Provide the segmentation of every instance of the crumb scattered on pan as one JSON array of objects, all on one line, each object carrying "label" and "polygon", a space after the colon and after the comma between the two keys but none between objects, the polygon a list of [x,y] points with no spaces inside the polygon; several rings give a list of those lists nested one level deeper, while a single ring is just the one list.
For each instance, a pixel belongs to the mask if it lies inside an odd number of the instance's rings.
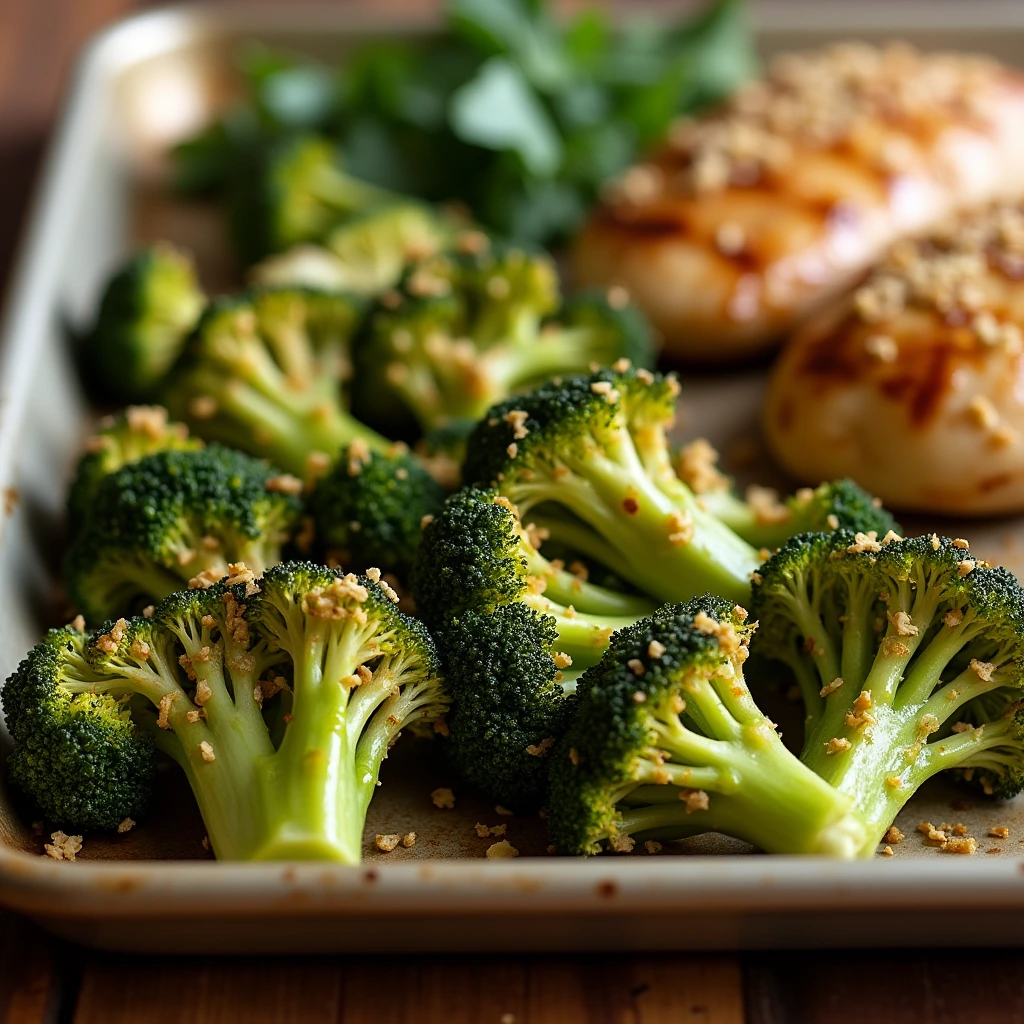
[{"label": "crumb scattered on pan", "polygon": [[644,849],[649,855],[653,855],[659,853],[663,847],[661,843],[655,840],[647,840],[644,844]]},{"label": "crumb scattered on pan", "polygon": [[375,838],[375,844],[378,849],[383,852],[391,852],[398,846],[401,840],[401,836],[397,834],[377,834]]},{"label": "crumb scattered on pan", "polygon": [[410,848],[414,846],[416,842],[417,836],[414,831],[411,831],[401,838],[401,845],[405,848]]},{"label": "crumb scattered on pan", "polygon": [[502,816],[513,816],[513,811],[510,810],[501,805],[495,805],[495,813]]},{"label": "crumb scattered on pan", "polygon": [[890,857],[894,855],[894,851],[893,851],[891,846],[887,845],[880,851],[882,856]]},{"label": "crumb scattered on pan", "polygon": [[986,854],[1000,854],[1004,851],[999,847],[992,847],[986,850]]},{"label": "crumb scattered on pan", "polygon": [[51,834],[51,842],[44,845],[45,854],[51,858],[58,861],[66,860],[74,862],[83,845],[82,837],[77,835],[69,836],[62,831],[56,831]]},{"label": "crumb scattered on pan", "polygon": [[511,859],[519,856],[519,851],[506,840],[502,840],[487,848],[485,855],[489,859]]},{"label": "crumb scattered on pan", "polygon": [[117,832],[122,834],[131,831],[131,829],[135,827],[136,823],[132,818],[126,817],[117,827]]},{"label": "crumb scattered on pan", "polygon": [[898,844],[906,837],[895,825],[891,825],[884,836],[884,842],[892,844]]},{"label": "crumb scattered on pan", "polygon": [[987,833],[989,837],[999,838],[1004,839],[1009,837],[1009,828],[1005,826],[997,826],[989,829]]},{"label": "crumb scattered on pan", "polygon": [[618,833],[608,838],[608,845],[611,850],[618,853],[628,853],[632,851],[636,842],[633,837],[626,834]]},{"label": "crumb scattered on pan", "polygon": [[968,836],[966,837],[955,837],[948,839],[942,848],[944,852],[955,854],[968,855],[973,855],[977,849],[977,841],[972,837]]},{"label": "crumb scattered on pan", "polygon": [[474,827],[476,833],[479,838],[498,837],[506,834],[507,827],[504,823],[490,827],[478,822]]},{"label": "crumb scattered on pan", "polygon": [[449,788],[443,786],[432,791],[430,795],[434,806],[440,809],[453,809],[455,805],[455,797],[453,791]]}]

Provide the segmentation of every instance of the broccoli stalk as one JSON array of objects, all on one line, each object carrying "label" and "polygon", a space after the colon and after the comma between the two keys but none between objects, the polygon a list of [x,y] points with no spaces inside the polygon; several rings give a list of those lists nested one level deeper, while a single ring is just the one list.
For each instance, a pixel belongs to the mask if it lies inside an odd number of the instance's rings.
[{"label": "broccoli stalk", "polygon": [[755,705],[744,680],[742,668],[752,628],[745,623],[746,612],[718,598],[704,597],[683,604],[669,605],[618,634],[601,661],[579,680],[577,706],[567,733],[552,756],[548,820],[553,840],[564,853],[597,853],[605,841],[611,850],[629,851],[637,840],[674,840],[709,831],[723,832],[747,840],[769,852],[819,854],[850,858],[860,854],[867,834],[849,799],[819,779],[785,748],[774,726]]},{"label": "broccoli stalk", "polygon": [[899,525],[878,499],[871,496],[852,480],[846,479],[823,483],[815,488],[803,488],[781,502],[775,490],[759,486],[749,486],[743,499],[733,491],[733,481],[717,469],[718,453],[705,439],[699,438],[679,450],[674,461],[675,472],[699,498],[703,507],[749,543],[757,547],[775,550],[790,537],[802,533],[844,529],[884,536],[890,531],[900,532]]},{"label": "broccoli stalk", "polygon": [[978,777],[986,791],[1008,798],[1024,785],[1024,718],[1018,708],[1024,628],[1024,593],[1008,570],[989,567],[970,556],[965,542],[929,537],[910,539],[840,531],[795,537],[764,565],[756,582],[754,609],[761,623],[755,650],[790,667],[804,696],[807,719],[802,760],[835,788],[852,796],[874,839],[880,839],[900,809],[927,778],[944,769],[958,768]]},{"label": "broccoli stalk", "polygon": [[348,342],[359,315],[358,301],[343,295],[315,292],[311,290],[266,288],[211,304],[197,328],[181,366],[169,385],[168,400],[172,411],[204,439],[217,440],[268,459],[289,472],[304,475],[311,456],[331,456],[344,445],[358,439],[374,450],[384,451],[390,443],[350,415],[343,404],[342,382],[350,372]]},{"label": "broccoli stalk", "polygon": [[[358,863],[366,809],[374,791],[381,762],[402,729],[437,722],[447,708],[434,649],[426,630],[397,611],[389,591],[376,582],[305,563],[292,563],[272,569],[260,582],[242,565],[224,582],[171,595],[147,617],[120,619],[87,638],[68,630],[52,632],[9,680],[2,694],[14,737],[12,778],[58,824],[74,828],[111,827],[146,808],[151,789],[153,744],[179,764],[190,783],[217,857],[223,859],[318,859]],[[291,697],[282,739],[275,746],[263,705],[277,693]]]},{"label": "broccoli stalk", "polygon": [[621,368],[550,382],[521,397],[508,400],[491,409],[470,437],[463,471],[466,481],[496,488],[556,541],[598,561],[657,601],[677,600],[708,591],[742,602],[749,600],[749,577],[762,560],[757,551],[707,511],[672,470],[664,427],[673,420],[678,385],[674,378]]},{"label": "broccoli stalk", "polygon": [[398,613],[391,595],[368,579],[338,573],[310,564],[290,564],[270,571],[262,580],[260,593],[253,605],[252,618],[272,649],[282,650],[292,663],[292,718],[276,754],[264,762],[263,783],[278,804],[278,813],[257,856],[266,859],[282,859],[302,855],[358,863],[365,815],[376,786],[381,763],[402,729],[439,723],[448,707],[433,645],[423,625]]},{"label": "broccoli stalk", "polygon": [[475,232],[464,236],[481,239],[477,253],[442,253],[410,267],[398,290],[381,298],[357,356],[364,377],[373,382],[365,397],[368,406],[389,393],[413,414],[424,433],[458,422],[476,420],[501,399],[554,376],[584,371],[595,363],[610,363],[624,357],[644,366],[654,358],[650,332],[638,310],[595,293],[578,296],[557,312],[559,299],[556,269],[549,257],[529,255],[518,249],[494,248]]}]

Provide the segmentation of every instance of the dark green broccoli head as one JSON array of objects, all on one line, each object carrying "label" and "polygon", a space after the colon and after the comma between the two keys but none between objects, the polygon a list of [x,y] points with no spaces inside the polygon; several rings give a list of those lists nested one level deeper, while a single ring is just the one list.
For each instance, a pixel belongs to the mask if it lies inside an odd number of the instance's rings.
[{"label": "dark green broccoli head", "polygon": [[203,441],[189,436],[187,427],[183,423],[169,422],[166,410],[158,406],[132,406],[102,421],[98,430],[87,442],[86,451],[79,461],[68,497],[68,517],[72,531],[79,529],[88,518],[102,480],[127,464],[155,452],[165,450],[195,450],[203,446]]},{"label": "dark green broccoli head", "polygon": [[866,533],[874,531],[878,537],[885,537],[890,531],[901,533],[901,528],[891,513],[883,507],[881,501],[871,495],[849,478],[823,483],[813,489],[807,488],[799,491],[786,503],[793,516],[789,528],[794,533],[801,533],[842,529]]},{"label": "dark green broccoli head", "polygon": [[110,280],[102,297],[95,325],[82,343],[80,358],[88,378],[104,398],[133,402],[150,400],[158,393],[165,376],[178,357],[188,334],[198,320],[205,302],[205,295],[199,286],[191,258],[167,243],[160,242],[141,250],[129,259]]},{"label": "dark green broccoli head", "polygon": [[304,475],[311,456],[326,457],[357,438],[376,450],[385,450],[388,442],[352,418],[345,409],[343,382],[350,376],[349,341],[361,314],[360,301],[352,296],[309,289],[265,287],[211,304],[190,340],[185,358],[168,387],[168,403],[173,413],[187,422],[195,433],[269,459],[289,472]]},{"label": "dark green broccoli head", "polygon": [[318,480],[307,504],[315,523],[317,542],[326,551],[336,552],[337,561],[364,569],[373,567],[405,574],[413,565],[420,542],[424,518],[438,514],[444,500],[444,491],[417,459],[402,448],[385,454],[372,452],[367,446],[357,442],[342,449],[330,472]]},{"label": "dark green broccoli head", "polygon": [[90,692],[99,677],[86,658],[87,636],[72,629],[53,630],[29,653],[5,685],[2,694],[3,709],[15,746],[6,764],[12,784],[34,802],[53,825],[75,829],[112,829],[128,818],[141,818],[151,801],[155,769],[153,746],[149,735],[136,729],[131,717],[128,694]]},{"label": "dark green broccoli head", "polygon": [[549,750],[565,728],[573,700],[572,687],[553,659],[558,650],[558,632],[555,619],[518,602],[484,612],[469,608],[452,617],[438,633],[442,659],[453,706],[448,716],[452,758],[463,777],[491,798],[512,806],[536,805],[543,795]]},{"label": "dark green broccoli head", "polygon": [[280,252],[303,242],[322,242],[345,217],[390,200],[392,196],[386,191],[350,175],[344,170],[340,153],[334,142],[313,134],[274,139],[256,150],[238,171],[234,187],[230,193],[231,204],[229,212],[235,239],[245,260],[251,263],[270,253]]},{"label": "dark green broccoli head", "polygon": [[189,580],[204,573],[218,579],[231,563],[245,563],[257,572],[279,560],[281,549],[297,528],[302,509],[289,477],[283,477],[260,460],[217,445],[193,451],[172,450],[155,453],[129,464],[105,479],[99,488],[89,521],[73,543],[67,555],[66,572],[70,596],[89,621],[96,621],[132,611],[183,587]]},{"label": "dark green broccoli head", "polygon": [[[626,435],[643,428],[655,432],[673,419],[679,387],[674,377],[629,369],[619,370],[605,368],[593,373],[572,375],[547,381],[524,395],[509,398],[491,408],[469,436],[463,474],[465,480],[478,486],[492,486],[498,481],[530,479],[533,474],[551,478],[568,455],[576,453],[582,459],[596,448],[607,447],[612,457],[621,450]],[[664,438],[654,438],[646,443],[658,444]]]}]

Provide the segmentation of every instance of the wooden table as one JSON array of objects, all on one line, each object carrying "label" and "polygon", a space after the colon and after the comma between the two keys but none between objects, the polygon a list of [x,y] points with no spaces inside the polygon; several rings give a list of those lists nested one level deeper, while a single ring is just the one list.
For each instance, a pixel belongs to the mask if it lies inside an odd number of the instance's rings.
[{"label": "wooden table", "polygon": [[[682,1024],[687,1021],[720,1024],[864,1024],[899,1021],[944,1024],[1007,1024],[1024,1021],[1024,956],[1004,951],[936,952],[917,951],[752,953],[740,955],[630,955],[462,957],[387,957],[296,959],[147,958],[89,952],[52,939],[21,917],[0,913],[0,1024],[322,1024],[583,1024]],[[94,29],[142,4],[129,0],[2,0],[0,14],[0,281],[7,279],[35,170],[76,49]],[[911,932],[914,921],[897,919],[879,942]]]}]

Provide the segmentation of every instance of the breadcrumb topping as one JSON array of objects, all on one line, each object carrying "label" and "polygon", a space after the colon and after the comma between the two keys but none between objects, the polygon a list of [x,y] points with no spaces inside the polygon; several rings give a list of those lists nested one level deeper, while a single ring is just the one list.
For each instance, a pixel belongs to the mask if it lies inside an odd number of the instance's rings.
[{"label": "breadcrumb topping", "polygon": [[676,456],[675,467],[677,475],[697,495],[726,490],[731,486],[730,478],[718,470],[719,453],[705,438],[698,438],[681,448]]},{"label": "breadcrumb topping", "polygon": [[506,824],[501,824],[494,826],[487,826],[478,822],[473,826],[479,838],[497,837],[504,836],[507,830]]},{"label": "breadcrumb topping", "polygon": [[608,846],[613,852],[622,853],[631,853],[635,845],[635,839],[630,835],[623,833],[617,833],[612,835],[608,839]]},{"label": "breadcrumb topping", "polygon": [[989,829],[987,835],[990,837],[1005,839],[1009,837],[1009,828],[1005,826],[997,826]]},{"label": "breadcrumb topping", "polygon": [[431,792],[430,796],[432,802],[436,808],[443,809],[453,809],[455,805],[455,797],[453,792],[450,788],[444,787],[439,787]]},{"label": "breadcrumb topping", "polygon": [[484,855],[489,859],[511,859],[519,856],[519,851],[506,840],[502,840],[487,848]]},{"label": "breadcrumb topping", "polygon": [[290,474],[281,474],[268,479],[265,484],[266,490],[272,493],[280,493],[293,496],[301,495],[303,488],[303,483],[299,478]]},{"label": "breadcrumb topping", "polygon": [[827,697],[843,686],[845,681],[842,677],[837,677],[821,688],[818,695],[823,698]]},{"label": "breadcrumb topping", "polygon": [[843,737],[833,737],[824,744],[825,753],[831,755],[849,750],[852,745],[849,740]]},{"label": "breadcrumb topping", "polygon": [[969,666],[970,670],[974,672],[980,680],[987,682],[991,681],[995,666],[991,663],[981,661],[977,659],[971,659]]},{"label": "breadcrumb topping", "polygon": [[68,835],[58,830],[51,834],[51,842],[44,845],[45,854],[53,860],[74,862],[83,845],[83,838],[78,835]]},{"label": "breadcrumb topping", "polygon": [[538,757],[546,757],[556,740],[552,737],[541,739],[540,743],[528,745],[525,749],[528,754]]},{"label": "breadcrumb topping", "polygon": [[216,756],[213,747],[209,742],[204,740],[199,745],[199,750],[201,757],[204,762],[211,763],[216,760]]},{"label": "breadcrumb topping", "polygon": [[687,815],[701,811],[705,811],[709,809],[710,802],[708,793],[702,789],[690,790],[685,789],[680,791],[679,797],[685,804]]},{"label": "breadcrumb topping", "polygon": [[891,825],[883,837],[886,843],[898,844],[904,840],[905,836],[896,825]]},{"label": "breadcrumb topping", "polygon": [[377,834],[375,837],[375,844],[378,850],[387,853],[391,852],[398,846],[401,841],[401,836],[398,834]]}]

